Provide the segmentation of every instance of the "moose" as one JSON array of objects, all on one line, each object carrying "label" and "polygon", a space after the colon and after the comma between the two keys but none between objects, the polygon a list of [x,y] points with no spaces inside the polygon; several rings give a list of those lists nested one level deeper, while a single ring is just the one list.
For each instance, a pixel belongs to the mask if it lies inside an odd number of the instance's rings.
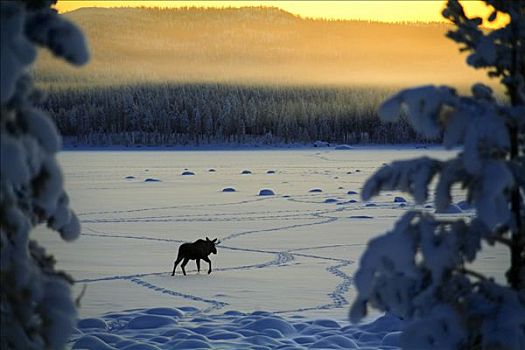
[{"label": "moose", "polygon": [[177,259],[175,260],[173,269],[172,276],[174,276],[177,265],[183,260],[181,267],[184,275],[186,275],[185,267],[189,260],[196,260],[197,269],[200,273],[200,260],[203,260],[209,264],[208,274],[210,274],[212,270],[211,266],[211,262],[208,256],[212,253],[217,255],[216,245],[221,242],[217,242],[217,238],[211,240],[206,236],[206,240],[200,239],[192,243],[184,243],[179,247]]}]

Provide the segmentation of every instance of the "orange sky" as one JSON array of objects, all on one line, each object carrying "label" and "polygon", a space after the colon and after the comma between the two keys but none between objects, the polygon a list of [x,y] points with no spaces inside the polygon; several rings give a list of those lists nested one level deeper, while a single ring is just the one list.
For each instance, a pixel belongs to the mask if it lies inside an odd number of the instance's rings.
[{"label": "orange sky", "polygon": [[[56,6],[60,12],[67,12],[82,7],[120,7],[124,6],[131,7],[145,6],[158,7],[182,7],[186,6],[203,7],[231,7],[254,6],[273,6],[304,17],[335,19],[344,19],[365,20],[389,22],[420,21],[427,22],[444,21],[441,15],[441,11],[446,1],[324,1],[138,1],[85,1],[59,0]],[[486,18],[491,8],[480,1],[462,1],[468,15],[481,15]],[[503,19],[499,17],[500,21],[496,21],[495,26],[499,25]]]}]

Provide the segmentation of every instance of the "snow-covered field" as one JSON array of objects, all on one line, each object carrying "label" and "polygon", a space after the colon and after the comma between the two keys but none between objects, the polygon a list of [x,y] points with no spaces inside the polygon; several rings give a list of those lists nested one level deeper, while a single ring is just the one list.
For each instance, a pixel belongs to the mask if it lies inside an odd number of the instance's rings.
[{"label": "snow-covered field", "polygon": [[[394,317],[386,316],[369,325],[353,326],[347,320],[348,307],[355,295],[351,279],[369,238],[388,230],[399,215],[413,207],[412,199],[401,193],[386,193],[364,204],[358,194],[366,178],[383,163],[428,154],[443,159],[451,156],[447,151],[412,148],[360,147],[346,150],[327,149],[218,151],[67,151],[61,153],[60,158],[72,204],[82,222],[82,236],[75,243],[65,243],[42,227],[35,236],[57,257],[59,267],[69,272],[78,282],[73,290],[77,296],[86,288],[81,303],[79,327],[70,344],[73,348],[120,349],[151,349],[238,348],[242,349],[363,348],[390,348],[396,345],[400,324]],[[188,276],[183,276],[179,266],[174,278],[171,273],[179,244],[206,237],[219,239],[218,255],[211,255],[213,272],[208,276],[206,263],[202,262],[201,273],[197,274],[194,260],[187,265]],[[504,267],[508,258],[504,250],[492,248],[481,254],[475,268],[503,282]],[[472,216],[473,212],[467,209],[451,216]],[[262,189],[271,189],[275,195],[258,195]],[[460,190],[455,190],[454,202],[463,200]],[[433,211],[430,201],[426,210]],[[371,314],[370,321],[379,317]],[[405,202],[395,196],[405,197]]]}]

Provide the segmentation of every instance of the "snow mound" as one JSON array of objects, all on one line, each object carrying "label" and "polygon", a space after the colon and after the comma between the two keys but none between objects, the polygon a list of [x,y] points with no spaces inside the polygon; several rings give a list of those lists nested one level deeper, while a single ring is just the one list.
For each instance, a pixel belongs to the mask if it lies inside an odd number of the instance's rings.
[{"label": "snow mound", "polygon": [[405,203],[407,202],[405,198],[404,197],[396,196],[394,199],[394,203]]},{"label": "snow mound", "polygon": [[174,317],[181,317],[185,314],[177,309],[164,307],[159,307],[157,308],[153,308],[146,311],[145,313],[152,315],[160,315]]},{"label": "snow mound", "polygon": [[232,187],[225,187],[227,188],[223,188],[222,191],[223,192],[236,192],[236,189]]},{"label": "snow mound", "polygon": [[191,171],[184,171],[180,174],[183,176],[191,176],[195,175],[195,173]]},{"label": "snow mound", "polygon": [[243,336],[241,334],[229,331],[219,330],[211,332],[207,335],[208,340],[209,339],[214,340],[229,340],[238,338]]},{"label": "snow mound", "polygon": [[141,329],[156,328],[165,326],[171,324],[175,322],[172,318],[164,316],[154,315],[144,315],[133,318],[128,324],[127,327],[129,329]]},{"label": "snow mound", "polygon": [[269,170],[265,173],[268,174],[274,174],[277,172],[274,170]]},{"label": "snow mound", "polygon": [[106,330],[107,326],[106,322],[102,319],[96,318],[89,318],[81,320],[80,320],[76,326],[80,329],[102,329]]},{"label": "snow mound", "polygon": [[173,349],[182,349],[186,350],[186,349],[190,350],[197,349],[209,349],[210,345],[204,341],[195,339],[188,339],[190,340],[175,341],[172,345],[174,346]]},{"label": "snow mound", "polygon": [[398,318],[392,314],[388,313],[378,318],[374,321],[368,324],[362,326],[362,330],[363,329],[369,332],[380,333],[383,329],[388,329],[392,331],[400,331],[403,327],[403,322]]},{"label": "snow mound", "polygon": [[312,349],[359,349],[358,345],[351,339],[340,335],[331,335],[320,340],[313,344],[308,348]]},{"label": "snow mound", "polygon": [[315,320],[311,323],[314,325],[317,325],[328,328],[340,328],[340,326],[336,321],[328,319],[317,319],[319,320]]},{"label": "snow mound", "polygon": [[307,192],[314,193],[319,193],[323,192],[323,190],[319,188],[315,188],[311,189]]},{"label": "snow mound", "polygon": [[86,349],[107,350],[111,350],[115,349],[115,348],[107,344],[107,343],[95,336],[88,335],[81,338],[77,340],[72,348],[73,349]]},{"label": "snow mound", "polygon": [[300,336],[292,339],[292,340],[298,344],[310,344],[314,343],[317,339],[313,336]]},{"label": "snow mound", "polygon": [[389,333],[383,337],[382,341],[382,345],[384,346],[399,347],[399,343],[400,339],[401,331],[397,332],[395,332]]},{"label": "snow mound", "polygon": [[275,192],[273,190],[269,189],[261,189],[259,192],[259,196],[270,196],[275,195]]},{"label": "snow mound", "polygon": [[353,149],[353,147],[349,145],[343,144],[344,145],[339,145],[335,147],[335,150],[349,150]]},{"label": "snow mound", "polygon": [[448,207],[442,210],[436,210],[435,213],[440,214],[455,214],[462,213],[462,211],[457,205],[451,204]]},{"label": "snow mound", "polygon": [[249,170],[244,170],[240,173],[243,175],[251,174],[253,173]]},{"label": "snow mound", "polygon": [[346,193],[349,195],[355,195],[359,194],[355,191],[354,191],[351,190]]},{"label": "snow mound", "polygon": [[[221,314],[203,314],[195,308],[187,309],[181,308],[175,309],[163,307],[143,310],[133,310],[123,313],[108,314],[100,319],[85,319],[78,322],[87,326],[72,336],[71,343],[73,349],[147,349],[246,349],[250,350],[263,349],[398,349],[399,331],[402,327],[401,321],[393,316],[386,315],[369,324],[357,325],[341,325],[336,321],[328,319],[307,319],[299,315],[284,318],[270,312],[258,311],[247,313],[231,310]],[[105,330],[90,326],[110,323],[117,326]]]},{"label": "snow mound", "polygon": [[255,321],[247,325],[245,329],[253,330],[261,332],[268,330],[276,330],[282,334],[287,336],[295,334],[296,332],[295,328],[287,322],[279,318],[273,317],[266,317]]},{"label": "snow mound", "polygon": [[368,203],[364,205],[366,206],[364,207],[375,207],[378,205],[374,203]]},{"label": "snow mound", "polygon": [[161,182],[161,180],[156,178],[147,178],[143,181],[146,182]]}]

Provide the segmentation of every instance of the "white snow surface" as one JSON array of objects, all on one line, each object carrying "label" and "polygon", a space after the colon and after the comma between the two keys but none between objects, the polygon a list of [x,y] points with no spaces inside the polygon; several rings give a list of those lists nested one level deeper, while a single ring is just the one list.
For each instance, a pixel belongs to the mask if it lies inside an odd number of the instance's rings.
[{"label": "white snow surface", "polygon": [[[434,211],[423,207],[433,201],[432,195],[418,207],[407,193],[385,191],[372,200],[373,206],[367,206],[359,199],[349,201],[348,191],[361,192],[364,181],[386,161],[427,156],[445,160],[453,155],[440,149],[428,149],[373,147],[354,147],[353,152],[340,152],[330,149],[215,151],[64,151],[60,155],[71,206],[75,208],[82,225],[82,236],[73,245],[64,242],[41,226],[34,235],[57,258],[58,267],[70,273],[77,281],[74,290],[77,296],[86,288],[81,300],[80,321],[69,343],[74,349],[193,349],[202,348],[225,349],[397,349],[402,323],[391,315],[370,315],[365,324],[353,325],[348,321],[349,304],[355,299],[354,272],[369,239],[390,229],[399,216],[413,208]],[[218,255],[210,255],[213,273],[197,273],[194,260],[186,266],[188,277],[179,272],[172,278],[171,273],[179,244],[206,237],[219,238]],[[490,247],[484,249],[473,268],[502,282],[508,258],[505,248]],[[457,203],[465,199],[465,193],[453,187],[452,202]],[[148,175],[163,182],[144,183],[144,169],[149,169]],[[401,207],[393,201],[396,196],[407,198],[407,207]],[[275,196],[259,196],[259,190],[273,188]],[[184,169],[193,169],[195,176],[179,176]],[[233,186],[237,191],[225,195],[220,189]],[[242,169],[252,169],[252,176],[241,176]],[[266,169],[276,169],[276,174],[267,177]],[[474,211],[468,210],[459,215],[472,216]],[[322,188],[324,192],[308,192],[313,188]]]}]

